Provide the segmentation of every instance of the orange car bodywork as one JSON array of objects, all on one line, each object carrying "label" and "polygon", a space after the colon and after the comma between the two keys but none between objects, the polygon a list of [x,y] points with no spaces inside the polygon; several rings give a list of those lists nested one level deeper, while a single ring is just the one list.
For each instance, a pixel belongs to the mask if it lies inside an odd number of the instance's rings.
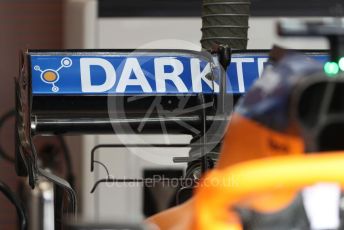
[{"label": "orange car bodywork", "polygon": [[[227,178],[227,173],[231,168],[244,162],[248,162],[253,160],[268,159],[280,156],[302,156],[304,153],[304,145],[300,138],[290,135],[283,134],[269,129],[258,123],[242,116],[240,114],[234,113],[231,120],[223,145],[220,158],[217,165],[216,174],[218,178],[225,178],[229,183],[233,185],[237,182],[236,178]],[[212,196],[218,196],[217,191],[217,187],[208,194],[200,187],[196,200],[193,198],[184,204],[158,214],[148,219],[147,222],[155,224],[160,229],[165,230],[176,229],[180,230],[193,229],[215,229],[213,228],[202,228],[197,220],[201,218],[203,221],[205,215],[200,207],[207,206],[210,211],[215,207],[222,208],[216,204],[211,204],[207,205],[208,199],[210,202]],[[258,211],[265,212],[272,212],[280,209],[290,204],[296,195],[296,191],[290,191],[276,193],[272,195],[259,197],[259,199],[254,199],[250,201],[250,207]],[[226,215],[228,223],[236,223],[241,227],[240,221],[234,212],[230,214],[227,209]],[[256,177],[249,181],[245,181],[251,189],[255,190]],[[246,166],[245,170],[251,171]],[[209,174],[213,178],[215,174]],[[205,200],[201,202],[200,197]],[[221,171],[224,173],[222,177]]]},{"label": "orange car bodywork", "polygon": [[[261,160],[256,160],[236,165],[223,170],[214,170],[207,174],[198,188],[195,196],[194,207],[194,221],[192,229],[199,230],[242,230],[241,222],[232,209],[238,205],[253,208],[251,202],[262,196],[272,195],[281,192],[287,192],[294,194],[298,192],[305,187],[313,185],[320,182],[327,182],[339,184],[343,189],[344,183],[344,174],[343,170],[344,160],[344,152],[331,152],[318,154],[293,156],[284,156]],[[225,183],[233,178],[236,178],[236,184]]]}]

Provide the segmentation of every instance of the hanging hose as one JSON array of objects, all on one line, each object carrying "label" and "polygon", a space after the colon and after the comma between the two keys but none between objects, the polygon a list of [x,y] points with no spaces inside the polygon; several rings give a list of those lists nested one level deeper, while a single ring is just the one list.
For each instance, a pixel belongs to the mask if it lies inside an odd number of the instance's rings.
[{"label": "hanging hose", "polygon": [[248,30],[249,26],[248,22],[250,13],[250,0],[203,0],[202,25],[202,38],[201,42],[204,49],[209,50],[216,44],[227,45],[232,49],[237,50],[235,49],[243,50],[247,48],[248,36]]}]

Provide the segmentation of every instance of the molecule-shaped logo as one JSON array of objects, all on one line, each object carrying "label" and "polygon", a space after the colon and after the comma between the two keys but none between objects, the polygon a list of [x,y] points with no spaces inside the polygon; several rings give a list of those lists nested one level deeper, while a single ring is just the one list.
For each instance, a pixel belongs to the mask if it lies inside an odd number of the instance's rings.
[{"label": "molecule-shaped logo", "polygon": [[59,80],[59,71],[63,68],[68,68],[72,66],[72,60],[69,58],[66,57],[61,60],[61,66],[57,69],[56,70],[50,69],[41,70],[40,66],[36,65],[33,70],[40,71],[41,73],[40,77],[42,81],[48,84],[51,84],[52,86],[52,91],[54,92],[58,92],[60,88],[55,85]]}]

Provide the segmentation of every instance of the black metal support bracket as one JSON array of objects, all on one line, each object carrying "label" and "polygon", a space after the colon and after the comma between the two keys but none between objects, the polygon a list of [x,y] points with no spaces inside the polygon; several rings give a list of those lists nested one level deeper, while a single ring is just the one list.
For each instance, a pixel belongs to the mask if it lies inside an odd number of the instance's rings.
[{"label": "black metal support bracket", "polygon": [[296,37],[296,36],[303,37],[325,37],[328,39],[330,46],[330,61],[334,62],[338,62],[341,57],[344,57],[344,23],[342,18],[336,18],[331,22],[310,22],[298,20],[287,20],[281,21],[278,25],[278,31],[279,35],[283,36],[287,36]]},{"label": "black metal support bracket", "polygon": [[16,147],[16,169],[18,176],[28,176],[29,180],[29,184],[33,190],[34,189],[39,175],[43,176],[66,191],[69,197],[71,211],[76,217],[76,195],[74,191],[67,181],[54,175],[49,173],[38,167],[38,159],[35,146],[33,143],[31,120],[32,102],[31,85],[29,77],[29,61],[24,56],[22,52],[20,60],[20,70],[19,77],[17,77],[15,81],[16,86],[16,125],[15,129]]}]

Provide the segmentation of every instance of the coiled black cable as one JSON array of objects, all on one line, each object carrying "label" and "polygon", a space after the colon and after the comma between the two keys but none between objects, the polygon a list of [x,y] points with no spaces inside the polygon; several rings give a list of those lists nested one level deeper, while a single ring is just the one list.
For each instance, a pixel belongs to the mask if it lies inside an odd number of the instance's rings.
[{"label": "coiled black cable", "polygon": [[[0,130],[1,130],[5,122],[12,117],[16,116],[15,115],[15,110],[13,109],[4,114],[4,115],[0,117]],[[0,143],[0,157],[1,157],[5,160],[11,163],[14,163],[15,161],[15,159],[7,154],[6,153]]]},{"label": "coiled black cable", "polygon": [[15,207],[19,218],[20,224],[20,229],[22,230],[26,230],[27,228],[27,217],[23,207],[20,201],[7,185],[2,182],[0,182],[0,192],[4,194],[4,195]]},{"label": "coiled black cable", "polygon": [[[74,177],[70,154],[71,156],[71,154],[69,149],[63,137],[61,136],[57,136],[58,139],[62,149],[62,151],[65,161],[67,168],[67,180],[70,184],[73,188],[74,186]],[[0,117],[0,131],[3,127],[3,126],[8,119],[15,116],[16,110],[12,109]],[[1,157],[11,163],[12,163],[16,162],[14,158],[7,154],[0,144],[0,157]]]}]

